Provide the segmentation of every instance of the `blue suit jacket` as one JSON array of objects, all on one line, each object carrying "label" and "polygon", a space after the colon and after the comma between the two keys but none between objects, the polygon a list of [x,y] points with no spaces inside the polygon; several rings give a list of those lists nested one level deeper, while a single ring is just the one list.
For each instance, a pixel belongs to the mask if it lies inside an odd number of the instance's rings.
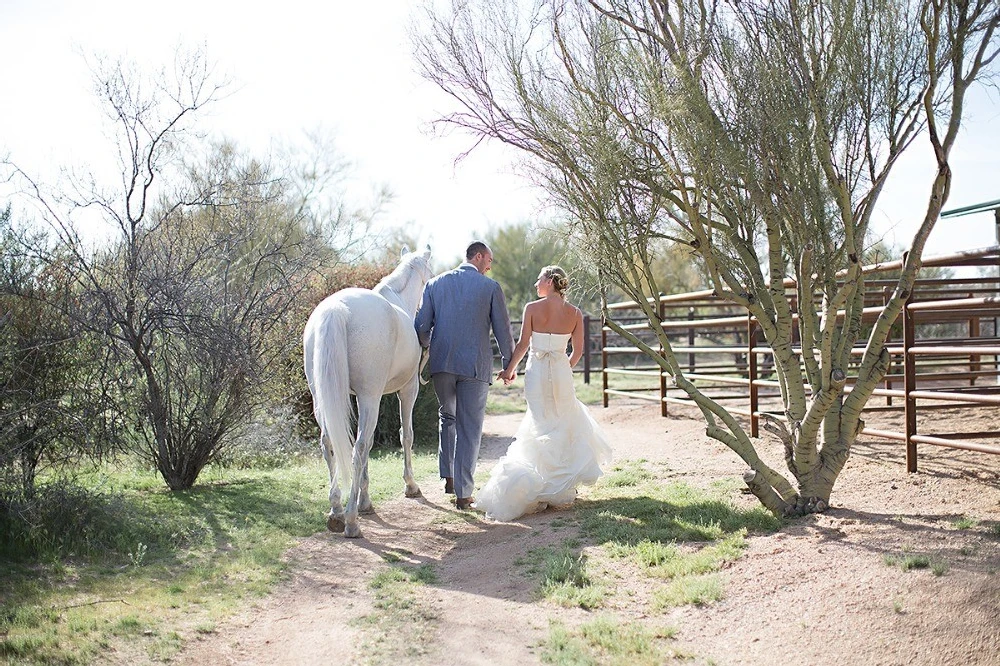
[{"label": "blue suit jacket", "polygon": [[512,357],[513,343],[509,316],[502,290],[497,282],[479,273],[475,266],[465,262],[456,268],[432,278],[425,286],[420,307],[416,315],[414,325],[422,347],[430,346],[429,374],[445,372],[491,382],[493,375],[493,355],[490,333],[491,327],[499,348],[504,367]]}]

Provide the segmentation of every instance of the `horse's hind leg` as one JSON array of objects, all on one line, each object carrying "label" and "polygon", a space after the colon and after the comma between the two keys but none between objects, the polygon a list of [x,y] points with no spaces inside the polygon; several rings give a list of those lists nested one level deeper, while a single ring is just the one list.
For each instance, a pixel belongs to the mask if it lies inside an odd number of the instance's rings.
[{"label": "horse's hind leg", "polygon": [[362,477],[360,483],[360,490],[358,511],[362,514],[374,513],[374,510],[369,491],[369,473],[368,460],[365,461],[362,472]]},{"label": "horse's hind leg", "polygon": [[332,444],[325,433],[321,433],[320,442],[323,456],[328,466],[330,482],[330,489],[329,493],[330,509],[327,519],[327,526],[329,531],[336,533],[342,532],[345,526],[344,511],[339,484],[335,458],[332,452]]},{"label": "horse's hind leg", "polygon": [[420,497],[422,493],[414,478],[412,462],[412,448],[414,440],[413,421],[413,411],[419,389],[418,376],[414,375],[412,381],[398,392],[401,425],[400,434],[400,439],[404,454],[404,463],[403,476],[405,484],[405,496],[409,498]]},{"label": "horse's hind leg", "polygon": [[371,503],[367,487],[367,466],[377,420],[381,395],[369,396],[357,395],[358,411],[358,427],[353,456],[353,481],[346,510],[344,533],[346,537],[355,538],[360,537],[361,533],[358,519],[359,509],[364,506],[370,507]]}]

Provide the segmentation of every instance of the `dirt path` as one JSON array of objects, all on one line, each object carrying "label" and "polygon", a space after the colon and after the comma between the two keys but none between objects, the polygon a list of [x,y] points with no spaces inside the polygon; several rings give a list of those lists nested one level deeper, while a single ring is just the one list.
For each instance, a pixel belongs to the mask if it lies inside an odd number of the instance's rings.
[{"label": "dirt path", "polygon": [[[685,606],[655,617],[642,598],[614,599],[615,615],[678,629],[672,648],[693,662],[725,665],[792,663],[839,666],[846,664],[1000,664],[1000,457],[945,450],[927,451],[917,475],[906,475],[899,444],[860,441],[838,487],[829,513],[794,521],[775,534],[750,537],[747,553],[726,570],[725,599],[704,607]],[[184,664],[312,664],[316,663],[537,664],[552,621],[574,626],[593,614],[537,600],[536,584],[518,562],[533,548],[561,543],[568,537],[567,512],[546,512],[506,524],[489,523],[476,514],[458,512],[438,485],[424,486],[424,499],[393,499],[362,520],[363,540],[349,540],[322,531],[289,552],[292,574],[288,584],[199,640],[177,658]],[[649,405],[620,404],[607,409],[591,408],[613,443],[617,461],[631,459],[662,463],[668,477],[699,486],[743,473],[742,463],[727,449],[705,437],[702,422],[685,418],[661,419]],[[433,582],[381,595],[370,582],[390,569],[390,562],[433,565]],[[489,466],[505,451],[521,415],[488,416],[481,465]],[[948,563],[940,577],[925,569],[906,572],[885,562],[885,556],[913,549]],[[961,530],[963,517],[977,522]]]}]

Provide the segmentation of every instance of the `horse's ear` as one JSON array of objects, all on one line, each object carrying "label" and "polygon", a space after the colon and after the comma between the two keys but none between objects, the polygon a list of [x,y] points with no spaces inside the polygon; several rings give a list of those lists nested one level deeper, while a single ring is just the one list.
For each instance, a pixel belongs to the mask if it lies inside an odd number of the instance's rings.
[{"label": "horse's ear", "polygon": [[431,255],[431,247],[428,243],[425,250],[423,254],[425,258],[425,259],[429,259]]},{"label": "horse's ear", "polygon": [[400,259],[401,258],[402,258],[406,256],[406,255],[410,253],[408,246],[404,244],[401,249]]}]

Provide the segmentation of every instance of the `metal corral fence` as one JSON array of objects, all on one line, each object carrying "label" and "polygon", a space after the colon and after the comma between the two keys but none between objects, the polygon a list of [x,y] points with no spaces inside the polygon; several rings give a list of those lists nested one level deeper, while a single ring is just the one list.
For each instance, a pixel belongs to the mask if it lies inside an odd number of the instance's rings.
[{"label": "metal corral fence", "polygon": [[[886,345],[892,360],[882,388],[876,389],[865,410],[903,410],[905,426],[902,432],[865,428],[863,434],[905,442],[907,470],[917,470],[917,443],[998,454],[1000,447],[981,441],[1000,438],[1000,431],[917,433],[917,409],[930,410],[955,407],[996,409],[1000,404],[1000,341],[996,340],[1000,315],[1000,278],[980,277],[961,279],[918,279]],[[718,300],[710,290],[659,297],[658,305],[664,328],[679,360],[687,356],[685,376],[732,413],[750,419],[750,435],[758,437],[761,414],[784,418],[777,381],[772,376],[771,349],[764,344],[756,320],[743,309]],[[667,416],[669,404],[694,404],[682,390],[673,386],[669,376],[636,348],[605,325],[601,331],[603,402],[606,408],[612,396],[625,396],[659,402],[662,416]],[[901,261],[865,267],[866,285],[864,321],[870,325],[880,313],[896,281],[876,277],[900,271]],[[923,259],[923,267],[1000,266],[1000,246]],[[647,321],[633,316],[639,310],[635,301],[608,305],[614,321],[658,348]],[[854,345],[853,354],[860,359],[865,340],[861,339]],[[794,309],[794,282],[785,281]]]}]

